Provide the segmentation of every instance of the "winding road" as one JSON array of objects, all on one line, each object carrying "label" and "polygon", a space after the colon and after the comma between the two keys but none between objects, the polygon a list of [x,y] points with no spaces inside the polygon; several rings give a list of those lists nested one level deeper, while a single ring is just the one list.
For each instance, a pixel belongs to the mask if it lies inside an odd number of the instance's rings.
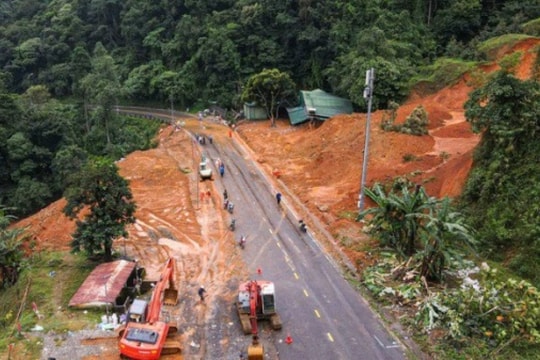
[{"label": "winding road", "polygon": [[[283,184],[277,184],[258,166],[241,140],[224,126],[213,123],[210,130],[201,122],[196,128],[185,128],[194,135],[212,135],[214,139],[212,144],[199,145],[203,154],[211,160],[214,172],[214,188],[221,194],[226,188],[234,207],[234,214],[229,216],[236,219],[236,238],[246,234],[247,240],[242,256],[253,279],[269,280],[275,283],[277,308],[283,323],[283,330],[274,332],[269,329],[269,325],[259,321],[260,333],[264,332],[262,339],[267,358],[277,357],[282,360],[315,359],[371,360],[382,359],[406,359],[406,348],[386,330],[381,320],[369,307],[368,303],[345,279],[338,265],[322,249],[311,231],[300,233],[294,202],[287,197],[288,190],[283,188]],[[225,175],[221,178],[215,164],[218,159],[225,164]],[[205,359],[213,359],[224,354],[212,353],[213,347],[209,344]],[[120,111],[140,115],[147,112],[150,117],[150,110],[122,109]],[[221,341],[209,329],[206,341]],[[275,194],[279,191],[284,194],[281,204],[277,204]],[[160,113],[153,112],[153,116],[163,118],[169,115],[165,110]],[[288,336],[292,343],[285,341]]]},{"label": "winding road", "polygon": [[[202,150],[213,162],[219,158],[225,165],[225,175],[216,184],[220,191],[227,189],[230,200],[235,204],[233,216],[236,220],[238,239],[241,234],[248,236],[243,256],[253,278],[273,281],[276,287],[277,307],[283,323],[283,331],[274,333],[273,341],[280,359],[405,359],[404,348],[388,332],[366,302],[345,279],[333,260],[324,253],[310,232],[300,233],[292,204],[285,195],[279,207],[274,195],[280,191],[257,165],[233,132],[230,137],[226,136],[215,140],[211,146],[207,141]],[[288,335],[294,341],[288,345],[284,340]]]}]

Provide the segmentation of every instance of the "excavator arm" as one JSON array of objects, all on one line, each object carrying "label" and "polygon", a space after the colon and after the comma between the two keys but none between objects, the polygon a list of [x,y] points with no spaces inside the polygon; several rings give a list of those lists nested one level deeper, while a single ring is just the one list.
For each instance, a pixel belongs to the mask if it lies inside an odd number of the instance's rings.
[{"label": "excavator arm", "polygon": [[261,288],[256,281],[251,281],[248,286],[249,286],[250,300],[250,320],[252,331],[252,344],[248,348],[248,360],[263,360],[263,355],[264,353],[262,345],[259,343],[257,318],[257,313],[262,304],[260,304],[261,298]]},{"label": "excavator arm", "polygon": [[[167,261],[159,279],[154,288],[149,304],[147,320],[151,324],[159,320],[162,306],[164,302],[169,302],[171,298],[175,298],[173,305],[176,304],[178,292],[174,287],[173,277],[174,275],[174,259],[170,257]],[[166,288],[168,284],[169,288],[167,290]],[[176,298],[173,294],[176,293]]]},{"label": "excavator arm", "polygon": [[256,281],[251,281],[248,286],[249,286],[250,300],[250,320],[252,331],[253,336],[258,336],[257,314],[257,310],[259,303],[260,295],[259,291],[259,287]]}]

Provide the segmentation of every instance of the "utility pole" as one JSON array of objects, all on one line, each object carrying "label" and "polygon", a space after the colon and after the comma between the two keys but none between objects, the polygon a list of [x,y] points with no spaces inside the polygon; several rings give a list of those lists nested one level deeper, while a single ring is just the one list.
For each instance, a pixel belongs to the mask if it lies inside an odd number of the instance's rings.
[{"label": "utility pole", "polygon": [[373,90],[373,86],[375,74],[374,68],[372,68],[366,71],[365,87],[363,95],[364,99],[368,100],[368,108],[366,124],[365,137],[365,141],[363,161],[361,181],[360,190],[359,201],[358,203],[359,213],[364,210],[364,206],[365,198],[364,191],[366,179],[367,168],[369,148],[370,130],[370,124],[372,101]]}]

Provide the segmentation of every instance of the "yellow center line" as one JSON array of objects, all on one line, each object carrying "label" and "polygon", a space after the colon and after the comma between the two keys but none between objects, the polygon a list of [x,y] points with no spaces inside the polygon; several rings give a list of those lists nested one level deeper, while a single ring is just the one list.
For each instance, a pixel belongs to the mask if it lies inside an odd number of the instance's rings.
[{"label": "yellow center line", "polygon": [[331,334],[329,333],[327,333],[327,335],[328,339],[332,342],[334,342],[334,340]]},{"label": "yellow center line", "polygon": [[304,289],[303,291],[306,297],[310,297],[309,296],[308,292]]},{"label": "yellow center line", "polygon": [[314,311],[317,317],[320,318],[321,317],[320,314],[316,308]]},{"label": "yellow center line", "polygon": [[280,248],[281,248],[281,244],[278,242],[276,242],[277,246]]},{"label": "yellow center line", "polygon": [[294,275],[297,280],[299,279],[299,277],[297,273],[295,272],[294,271]]}]

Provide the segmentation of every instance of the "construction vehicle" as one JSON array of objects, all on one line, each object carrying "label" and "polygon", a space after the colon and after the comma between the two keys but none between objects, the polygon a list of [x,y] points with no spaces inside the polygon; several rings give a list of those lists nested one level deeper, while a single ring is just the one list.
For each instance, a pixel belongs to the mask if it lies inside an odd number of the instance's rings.
[{"label": "construction vehicle", "polygon": [[201,179],[201,181],[203,181],[207,179],[211,180],[212,178],[212,170],[208,161],[206,157],[203,155],[199,164],[199,175]]},{"label": "construction vehicle", "polygon": [[181,351],[180,343],[166,337],[173,336],[178,330],[177,324],[171,324],[166,317],[162,318],[161,313],[162,305],[176,305],[178,301],[178,292],[174,284],[174,279],[175,263],[173,258],[169,258],[167,261],[158,281],[155,285],[149,302],[145,304],[143,300],[138,299],[131,305],[126,327],[120,333],[119,348],[122,357],[131,359],[142,360],[156,360],[163,354],[170,354],[177,353]]},{"label": "construction vehicle", "polygon": [[272,328],[279,331],[282,327],[282,323],[280,318],[276,311],[275,300],[275,290],[274,283],[269,281],[259,281],[251,280],[240,285],[238,296],[237,309],[241,324],[244,334],[252,334],[253,339],[252,343],[248,348],[248,360],[262,360],[264,352],[262,346],[259,342],[258,335],[258,328],[257,321],[263,319],[269,320]]}]

